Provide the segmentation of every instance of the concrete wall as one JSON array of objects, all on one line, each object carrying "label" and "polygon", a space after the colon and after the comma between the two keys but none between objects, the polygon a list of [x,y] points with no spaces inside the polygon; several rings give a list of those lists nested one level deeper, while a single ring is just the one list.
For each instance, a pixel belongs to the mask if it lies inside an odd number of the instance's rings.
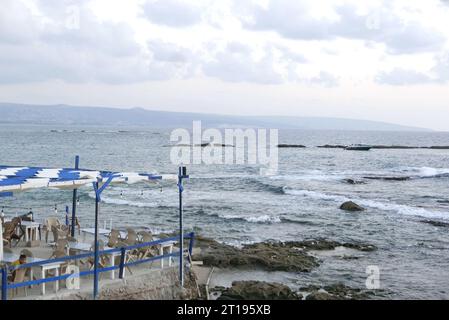
[{"label": "concrete wall", "polygon": [[[194,299],[198,298],[198,292],[196,278],[193,272],[187,271],[185,278],[185,285],[182,290],[179,284],[178,267],[167,267],[169,268],[151,270],[142,274],[132,276],[128,274],[124,280],[117,280],[101,281],[99,291],[99,300],[165,300]],[[76,291],[63,289],[54,294],[48,294],[44,296],[38,296],[28,297],[28,299],[51,300],[87,300],[92,299],[92,288]]]}]

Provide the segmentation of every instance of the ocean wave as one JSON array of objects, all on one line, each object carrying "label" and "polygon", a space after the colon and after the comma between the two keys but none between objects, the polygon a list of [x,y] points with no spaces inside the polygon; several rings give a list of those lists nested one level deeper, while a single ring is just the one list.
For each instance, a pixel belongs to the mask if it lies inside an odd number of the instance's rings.
[{"label": "ocean wave", "polygon": [[287,187],[283,187],[283,190],[284,194],[299,196],[316,199],[318,200],[342,202],[349,201],[350,199],[344,196],[327,194],[319,192],[307,190],[294,189]]},{"label": "ocean wave", "polygon": [[412,176],[410,177],[421,178],[438,178],[449,177],[449,168],[444,168],[422,167],[401,167],[397,169],[397,170],[401,172],[408,173]]},{"label": "ocean wave", "polygon": [[[129,200],[113,198],[112,197],[102,196],[101,199],[102,202],[109,204],[123,205],[144,208],[152,208],[157,207],[160,205],[159,204],[152,202],[142,202]],[[94,199],[95,197],[94,193],[89,193],[89,196]]]},{"label": "ocean wave", "polygon": [[282,221],[280,217],[276,216],[265,215],[257,216],[246,216],[234,215],[230,215],[214,214],[220,218],[224,219],[235,220],[243,220],[247,222],[256,223],[267,223],[271,224],[276,223],[281,223]]},{"label": "ocean wave", "polygon": [[271,176],[270,179],[274,180],[297,181],[332,181],[341,180],[345,178],[345,176],[340,173],[328,173],[317,170],[310,170],[312,171],[305,172],[302,174],[281,175]]},{"label": "ocean wave", "polygon": [[292,195],[301,196],[311,198],[318,200],[330,201],[334,201],[339,203],[347,201],[353,201],[365,207],[377,209],[384,211],[393,211],[403,215],[427,217],[428,218],[449,219],[449,212],[436,211],[432,211],[427,209],[405,205],[388,202],[382,202],[374,200],[355,198],[350,198],[345,196],[328,194],[314,191],[306,190],[291,189],[284,187],[285,194]]}]

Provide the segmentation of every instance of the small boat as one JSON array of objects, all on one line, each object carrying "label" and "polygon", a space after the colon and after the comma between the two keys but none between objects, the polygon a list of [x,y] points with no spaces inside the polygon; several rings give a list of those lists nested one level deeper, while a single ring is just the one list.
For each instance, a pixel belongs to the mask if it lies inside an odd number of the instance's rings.
[{"label": "small boat", "polygon": [[371,145],[359,144],[351,144],[353,145],[346,146],[345,149],[346,150],[367,151],[369,151],[372,147]]}]

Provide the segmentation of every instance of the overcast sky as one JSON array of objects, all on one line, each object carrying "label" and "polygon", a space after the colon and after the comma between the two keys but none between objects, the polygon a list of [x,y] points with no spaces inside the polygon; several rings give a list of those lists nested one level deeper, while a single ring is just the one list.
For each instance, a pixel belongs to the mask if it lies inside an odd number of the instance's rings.
[{"label": "overcast sky", "polygon": [[449,2],[441,0],[330,1],[274,0],[251,1],[245,0],[0,0],[0,101],[39,104],[66,104],[121,107],[141,107],[157,110],[238,114],[316,116],[330,116],[379,120],[449,131]]}]

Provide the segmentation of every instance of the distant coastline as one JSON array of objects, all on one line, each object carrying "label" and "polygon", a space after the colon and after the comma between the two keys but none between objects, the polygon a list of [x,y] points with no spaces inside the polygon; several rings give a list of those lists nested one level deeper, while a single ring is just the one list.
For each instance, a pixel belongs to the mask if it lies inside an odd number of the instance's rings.
[{"label": "distant coastline", "polygon": [[356,131],[400,131],[433,132],[429,129],[395,124],[377,121],[339,118],[319,117],[253,116],[243,116],[178,112],[157,111],[140,108],[123,109],[119,108],[98,107],[59,105],[36,105],[9,103],[0,103],[0,124],[54,125],[65,126],[75,125],[126,126],[165,128],[190,127],[193,120],[200,120],[205,127],[227,128],[238,127],[242,128],[247,127],[273,128],[284,129]]}]

